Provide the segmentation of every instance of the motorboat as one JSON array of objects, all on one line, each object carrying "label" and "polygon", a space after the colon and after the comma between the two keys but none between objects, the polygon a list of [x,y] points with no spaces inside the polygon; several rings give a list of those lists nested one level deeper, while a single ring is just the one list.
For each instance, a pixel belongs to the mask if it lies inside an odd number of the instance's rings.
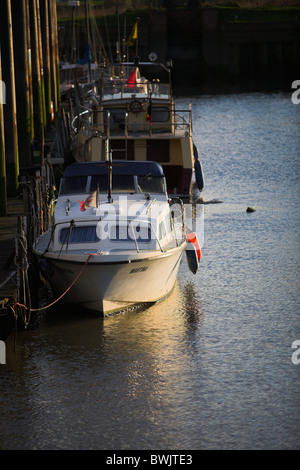
[{"label": "motorboat", "polygon": [[[48,281],[57,299],[68,304],[75,304],[98,312],[103,316],[126,309],[135,305],[153,303],[164,298],[172,291],[183,254],[190,244],[185,229],[183,204],[175,202],[168,197],[165,176],[162,168],[157,162],[141,161],[113,160],[107,142],[106,149],[110,156],[105,161],[75,162],[65,168],[60,184],[59,192],[49,229],[36,239],[33,252],[38,259],[41,272]],[[193,264],[197,260],[192,249]]]},{"label": "motorboat", "polygon": [[[151,53],[149,62],[141,62],[137,56],[133,62],[119,62],[103,69],[99,87],[94,89],[92,96],[84,103],[78,106],[76,114],[72,121],[71,129],[72,133],[73,154],[75,161],[100,161],[105,160],[105,143],[108,138],[113,160],[154,161],[162,166],[166,179],[168,193],[170,197],[188,197],[191,193],[191,185],[194,173],[197,187],[201,192],[204,188],[204,179],[202,166],[196,146],[193,140],[192,117],[192,108],[191,103],[187,109],[177,109],[171,88],[171,73],[172,61],[163,64],[158,61],[155,53]],[[152,77],[148,80],[145,76]]]}]

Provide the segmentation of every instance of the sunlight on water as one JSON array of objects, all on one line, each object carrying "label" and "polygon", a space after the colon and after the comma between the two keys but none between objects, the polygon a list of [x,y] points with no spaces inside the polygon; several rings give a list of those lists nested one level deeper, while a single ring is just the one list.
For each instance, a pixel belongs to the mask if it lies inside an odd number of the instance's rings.
[{"label": "sunlight on water", "polygon": [[[178,280],[171,295],[159,303],[103,319],[83,311],[71,311],[60,305],[55,311],[43,312],[36,317],[28,331],[18,333],[15,354],[13,350],[14,337],[7,339],[7,365],[0,368],[2,409],[0,425],[1,447],[5,449],[294,449],[299,448],[300,389],[299,366],[292,364],[292,341],[300,339],[299,270],[299,163],[300,137],[299,128],[300,108],[292,104],[288,94],[255,94],[245,95],[207,96],[192,98],[194,135],[204,170],[206,186],[202,196],[204,201],[221,200],[221,204],[204,204],[204,240],[199,273],[189,273],[184,257],[179,269]],[[190,100],[180,99],[177,103],[187,105]],[[248,205],[256,210],[252,213],[246,213]]]}]

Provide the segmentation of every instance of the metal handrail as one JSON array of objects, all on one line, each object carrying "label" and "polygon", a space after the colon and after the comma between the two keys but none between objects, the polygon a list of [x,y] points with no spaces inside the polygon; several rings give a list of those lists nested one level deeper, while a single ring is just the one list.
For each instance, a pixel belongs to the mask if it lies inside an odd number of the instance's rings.
[{"label": "metal handrail", "polygon": [[124,81],[117,82],[112,80],[110,84],[104,85],[101,91],[101,97],[112,97],[113,100],[116,95],[120,95],[121,100],[126,95],[135,95],[140,94],[144,95],[148,97],[152,96],[153,97],[166,96],[169,100],[171,96],[170,84],[165,83],[153,82],[142,82],[140,81],[136,82],[128,83]]},{"label": "metal handrail", "polygon": [[[167,129],[169,128],[174,135],[177,130],[186,130],[191,136],[192,126],[191,109],[187,110],[185,109],[179,110],[171,109],[171,121],[156,121],[151,123],[144,122],[140,123],[136,122],[129,122],[128,116],[128,112],[124,109],[124,129],[119,128],[115,135],[119,135],[121,132],[126,137],[133,134],[135,135],[138,133],[151,135],[155,132],[155,128],[160,130],[163,128]],[[115,131],[112,129],[110,120],[111,114],[109,110],[98,110],[94,111],[89,108],[80,107],[83,109],[72,121],[72,131],[76,134],[80,131],[86,134],[88,137],[100,135],[110,137]],[[188,113],[189,116],[188,120],[180,113]],[[98,122],[97,115],[102,115],[102,119]]]},{"label": "metal handrail", "polygon": [[[140,250],[133,225],[133,222],[138,223],[149,224],[151,231],[151,233],[153,233],[158,244],[161,252],[163,252],[160,242],[154,229],[153,225],[151,221],[135,219],[131,219],[127,221],[129,222],[128,223],[131,227],[133,235],[137,253],[141,252],[140,251]],[[101,220],[101,216],[98,220],[97,218],[92,219],[88,219],[80,220],[82,219],[75,220],[77,219],[73,219],[70,221],[66,221],[66,220],[58,222],[57,222],[52,226],[52,230],[51,240],[52,238],[55,230],[57,226],[61,225],[65,225],[68,229],[71,225],[75,227],[76,223],[82,224],[88,222],[93,222],[91,223],[100,222]],[[64,244],[65,243],[58,243],[62,246],[60,251],[62,251],[62,248]],[[83,227],[85,226],[83,225],[79,225],[79,226]]]},{"label": "metal handrail", "polygon": [[139,253],[139,249],[138,244],[136,238],[134,229],[132,225],[132,220],[129,220],[129,226],[131,227],[134,238],[135,245],[136,247],[137,253]]},{"label": "metal handrail", "polygon": [[131,219],[130,221],[129,219],[129,224],[131,227],[133,234],[137,252],[138,253],[140,252],[139,247],[135,234],[134,228],[132,224],[134,222],[140,223],[140,222],[144,223],[148,223],[150,227],[152,233],[154,234],[156,241],[158,244],[161,252],[164,252],[162,248],[159,240],[151,222],[151,221],[140,220],[136,219]]}]

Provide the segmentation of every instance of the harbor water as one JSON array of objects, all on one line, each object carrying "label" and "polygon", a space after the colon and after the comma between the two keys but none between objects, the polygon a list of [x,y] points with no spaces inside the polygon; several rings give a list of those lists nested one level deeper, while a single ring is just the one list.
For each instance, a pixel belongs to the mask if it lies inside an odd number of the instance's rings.
[{"label": "harbor water", "polygon": [[[0,449],[77,449],[119,450],[300,449],[300,355],[294,347],[300,344],[300,242],[299,180],[300,176],[300,105],[293,104],[289,93],[251,94],[179,97],[176,103],[185,107],[192,102],[194,139],[202,162],[205,178],[205,188],[203,192],[204,226],[202,256],[199,272],[195,276],[188,270],[185,257],[181,263],[175,288],[168,298],[148,308],[135,309],[103,319],[85,311],[66,308],[62,304],[34,315],[28,329],[6,338],[6,364],[0,364]],[[256,211],[247,212],[249,206]]]}]

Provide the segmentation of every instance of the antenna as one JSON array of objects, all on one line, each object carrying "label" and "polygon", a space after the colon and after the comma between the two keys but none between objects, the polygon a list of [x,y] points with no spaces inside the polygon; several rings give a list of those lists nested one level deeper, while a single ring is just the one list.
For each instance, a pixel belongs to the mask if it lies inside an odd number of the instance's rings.
[{"label": "antenna", "polygon": [[116,0],[116,8],[117,20],[118,38],[118,52],[117,50],[118,55],[117,60],[118,58],[118,62],[121,62],[120,53],[119,49],[121,44],[120,37],[120,29],[119,12],[119,2],[120,1]]}]

